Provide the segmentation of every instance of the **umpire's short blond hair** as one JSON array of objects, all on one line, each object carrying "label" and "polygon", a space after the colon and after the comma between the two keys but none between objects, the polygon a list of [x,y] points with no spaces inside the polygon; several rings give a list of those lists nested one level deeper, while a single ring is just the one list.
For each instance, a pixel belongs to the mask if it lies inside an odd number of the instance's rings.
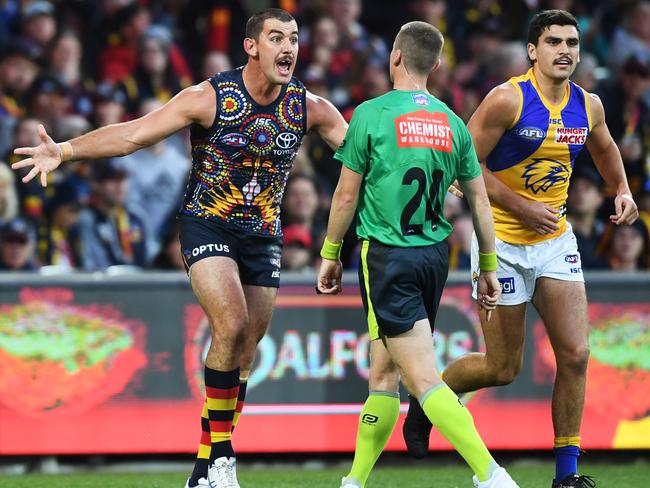
[{"label": "umpire's short blond hair", "polygon": [[403,25],[397,35],[395,41],[395,49],[401,50],[403,63],[408,72],[420,75],[428,75],[437,63],[441,55],[444,39],[440,31],[435,27],[428,23],[420,21],[414,21]]}]

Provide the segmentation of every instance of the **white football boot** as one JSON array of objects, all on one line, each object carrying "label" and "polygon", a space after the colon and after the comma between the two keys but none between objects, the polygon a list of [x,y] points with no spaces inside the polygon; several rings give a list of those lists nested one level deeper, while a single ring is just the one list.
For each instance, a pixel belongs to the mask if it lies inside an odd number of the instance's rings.
[{"label": "white football boot", "polygon": [[475,487],[478,488],[520,488],[503,467],[499,467],[493,471],[491,477],[485,481],[480,482],[476,476],[473,476],[472,480]]},{"label": "white football boot", "polygon": [[340,488],[361,488],[362,486],[360,482],[354,478],[352,477],[344,477],[343,479],[342,477]]},{"label": "white football boot", "polygon": [[208,470],[208,486],[211,488],[240,488],[236,475],[236,461],[235,457],[219,457],[210,466]]}]

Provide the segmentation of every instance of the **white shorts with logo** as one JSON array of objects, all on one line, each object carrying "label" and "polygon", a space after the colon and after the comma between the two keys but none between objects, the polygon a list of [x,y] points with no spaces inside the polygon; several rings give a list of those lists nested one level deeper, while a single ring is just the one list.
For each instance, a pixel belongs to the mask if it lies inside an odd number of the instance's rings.
[{"label": "white shorts with logo", "polygon": [[[509,244],[496,238],[496,250],[498,263],[497,278],[501,284],[502,292],[498,305],[515,305],[531,301],[535,290],[536,280],[542,276],[564,281],[584,282],[580,255],[578,251],[576,238],[567,222],[567,230],[560,236],[536,244],[528,245]],[[471,251],[471,260],[472,276],[477,278],[479,270],[478,243],[475,233],[472,238]],[[477,299],[477,280],[472,278],[472,296]]]}]

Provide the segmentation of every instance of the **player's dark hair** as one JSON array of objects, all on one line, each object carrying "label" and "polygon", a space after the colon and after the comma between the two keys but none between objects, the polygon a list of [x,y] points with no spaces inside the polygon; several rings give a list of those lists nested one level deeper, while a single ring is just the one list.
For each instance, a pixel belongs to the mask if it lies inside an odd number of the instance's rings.
[{"label": "player's dark hair", "polygon": [[553,10],[546,10],[539,13],[534,16],[529,26],[527,42],[536,46],[537,46],[540,37],[546,29],[553,25],[557,25],[561,26],[570,25],[574,26],[579,31],[578,22],[574,15],[564,10],[555,9]]},{"label": "player's dark hair", "polygon": [[246,37],[259,40],[259,36],[263,29],[264,22],[268,19],[276,19],[282,22],[290,22],[295,21],[294,17],[288,12],[284,10],[276,8],[269,8],[260,11],[251,16],[247,22],[246,27]]},{"label": "player's dark hair", "polygon": [[395,48],[400,50],[402,54],[402,61],[407,71],[420,75],[428,75],[439,60],[444,42],[444,38],[438,29],[428,23],[419,21],[414,21],[406,24],[401,28],[395,39]]}]

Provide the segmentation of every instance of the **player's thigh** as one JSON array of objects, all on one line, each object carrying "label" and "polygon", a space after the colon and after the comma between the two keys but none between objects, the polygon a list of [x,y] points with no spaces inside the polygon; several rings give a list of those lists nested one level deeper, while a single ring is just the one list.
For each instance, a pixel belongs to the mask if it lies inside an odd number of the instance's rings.
[{"label": "player's thigh", "polygon": [[399,385],[399,371],[396,365],[391,358],[385,345],[381,339],[371,340],[370,347],[370,363],[369,386],[369,391],[386,391],[397,392]]},{"label": "player's thigh", "polygon": [[584,362],[588,356],[589,346],[588,338],[589,330],[586,293],[584,282],[576,281],[565,281],[552,278],[543,277],[538,279],[533,302],[543,321],[558,362],[571,361]]},{"label": "player's thigh", "polygon": [[486,357],[489,364],[499,371],[505,370],[515,375],[520,371],[523,360],[523,353],[525,337],[525,327],[526,303],[511,306],[499,305],[493,312],[491,318],[488,322],[485,314],[480,314],[481,324],[486,350]]},{"label": "player's thigh", "polygon": [[391,358],[398,368],[403,382],[411,394],[419,397],[432,386],[441,382],[436,367],[433,339],[428,319],[423,319],[416,322],[410,330],[398,335],[385,337],[385,344]]},{"label": "player's thigh", "polygon": [[213,332],[213,336],[222,334],[235,335],[243,333],[248,323],[248,314],[245,295],[240,280],[237,264],[230,258],[219,256],[213,256],[199,260],[192,265],[191,272],[191,286],[199,302],[209,319]]}]

